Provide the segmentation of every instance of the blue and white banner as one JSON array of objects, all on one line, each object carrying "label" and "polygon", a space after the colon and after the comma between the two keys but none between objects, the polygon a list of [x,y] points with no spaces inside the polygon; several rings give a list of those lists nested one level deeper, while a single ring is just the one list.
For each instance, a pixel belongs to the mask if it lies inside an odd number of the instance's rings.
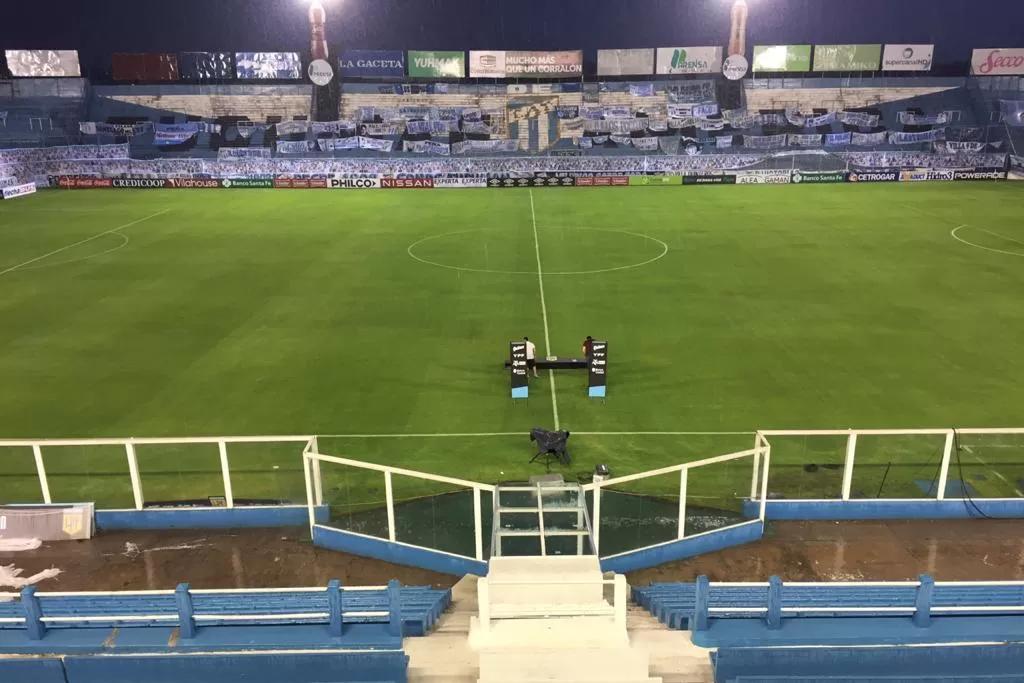
[{"label": "blue and white banner", "polygon": [[478,122],[482,121],[482,111],[478,108],[467,108],[462,110],[461,115],[464,121],[474,122]]},{"label": "blue and white banner", "polygon": [[303,154],[310,151],[310,146],[309,142],[304,140],[305,141],[277,141],[276,146],[277,152],[281,154]]},{"label": "blue and white banner", "polygon": [[154,137],[153,144],[157,146],[168,146],[186,143],[198,134],[199,128],[197,123],[186,123],[182,124],[154,124]]},{"label": "blue and white banner", "polygon": [[987,143],[981,142],[946,141],[945,146],[947,151],[956,153],[957,152],[967,152],[974,153],[981,152],[985,147]]},{"label": "blue and white banner", "polygon": [[715,137],[716,147],[722,149],[729,148],[733,147],[734,140],[732,135]]},{"label": "blue and white banner", "polygon": [[431,121],[409,121],[406,126],[407,133],[410,135],[416,135],[429,134],[431,131]]},{"label": "blue and white banner", "polygon": [[451,152],[451,147],[449,144],[437,142],[430,140],[422,142],[426,152],[425,153],[443,156],[450,156]]},{"label": "blue and white banner", "polygon": [[393,150],[394,142],[393,140],[384,140],[361,136],[358,139],[359,148],[364,149],[368,149],[381,152],[390,152]]},{"label": "blue and white banner", "polygon": [[884,130],[880,132],[867,134],[855,132],[851,134],[851,141],[853,145],[860,146],[867,146],[883,144],[886,142],[887,134]]},{"label": "blue and white banner", "polygon": [[634,147],[639,150],[644,151],[658,151],[658,137],[647,137],[633,138],[632,141]]},{"label": "blue and white banner", "polygon": [[648,126],[651,131],[660,132],[664,132],[668,130],[668,122],[663,119],[654,119],[656,120],[648,119],[649,123]]},{"label": "blue and white banner", "polygon": [[462,127],[463,132],[475,134],[491,134],[491,128],[486,124],[481,121],[464,121]]},{"label": "blue and white banner", "polygon": [[472,140],[466,141],[468,149],[476,151],[497,152],[514,152],[518,151],[518,141],[513,139],[501,139],[497,140]]},{"label": "blue and white banner", "polygon": [[397,125],[385,123],[372,123],[361,125],[361,134],[371,136],[397,135],[401,134],[401,128]]},{"label": "blue and white banner", "polygon": [[559,119],[572,119],[580,117],[580,108],[577,106],[564,106],[557,106],[556,112]]},{"label": "blue and white banner", "polygon": [[888,136],[889,143],[894,144],[914,144],[932,142],[944,139],[945,129],[943,128],[918,133],[896,132],[890,132]]},{"label": "blue and white banner", "polygon": [[638,97],[650,97],[655,95],[654,83],[647,83],[645,84],[630,84],[628,90],[631,96]]},{"label": "blue and white banner", "polygon": [[931,116],[918,114],[906,111],[902,111],[898,113],[899,120],[902,124],[919,126],[944,124],[948,122],[948,116],[945,112],[940,114]]},{"label": "blue and white banner", "polygon": [[337,134],[344,133],[354,133],[357,129],[357,124],[352,121],[342,121],[321,122],[312,122],[311,127],[314,134],[325,133]]},{"label": "blue and white banner", "polygon": [[144,134],[152,128],[152,123],[133,124],[112,124],[101,122],[79,122],[79,128],[80,132],[85,135],[111,135],[125,137],[131,137]]},{"label": "blue and white banner", "polygon": [[218,151],[218,159],[222,160],[264,158],[271,159],[271,149],[264,147],[242,147],[238,148],[228,147],[221,147]]},{"label": "blue and white banner", "polygon": [[1024,127],[1024,100],[1000,100],[1000,107],[1006,125],[1016,127]]},{"label": "blue and white banner", "polygon": [[700,130],[707,131],[719,131],[724,129],[725,125],[725,119],[699,119],[697,122],[697,126]]},{"label": "blue and white banner", "polygon": [[604,118],[604,109],[601,107],[589,107],[582,110],[582,117],[588,120],[600,120]]},{"label": "blue and white banner", "polygon": [[275,124],[275,128],[278,135],[288,135],[305,133],[309,128],[309,122],[304,120],[300,121],[283,121]]},{"label": "blue and white banner", "polygon": [[561,130],[568,132],[583,131],[585,120],[581,118],[577,118],[575,119],[564,119],[560,121],[561,125]]},{"label": "blue and white banner", "polygon": [[624,134],[647,129],[648,118],[633,118],[631,119],[615,119],[605,122],[607,125],[607,132],[618,134]]},{"label": "blue and white banner", "polygon": [[629,137],[616,135],[611,135],[610,138],[612,142],[620,146],[631,146],[633,140]]},{"label": "blue and white banner", "polygon": [[318,141],[320,149],[324,151],[345,150],[357,149],[359,146],[359,139],[356,135],[351,137],[328,139],[322,139]]},{"label": "blue and white banner", "polygon": [[676,155],[678,153],[681,140],[679,136],[662,136],[658,138],[660,148],[663,153],[671,155]]},{"label": "blue and white banner", "polygon": [[707,102],[715,99],[716,95],[715,82],[711,80],[706,81],[698,81],[688,82],[685,84],[673,85],[666,89],[666,98],[669,103],[696,103]]},{"label": "blue and white banner", "polygon": [[609,140],[609,136],[605,135],[601,135],[599,136],[593,136],[593,140],[594,144],[601,145],[606,144]]},{"label": "blue and white banner", "polygon": [[822,135],[818,134],[790,134],[788,142],[790,145],[804,147],[817,147],[822,145]]},{"label": "blue and white banner", "polygon": [[604,108],[604,118],[633,118],[634,114],[630,107],[623,106],[612,106]]},{"label": "blue and white banner", "polygon": [[585,136],[579,138],[579,146],[584,149],[591,149],[593,146],[593,140],[589,137]]},{"label": "blue and white banner", "polygon": [[779,134],[768,136],[760,136],[744,135],[744,146],[753,149],[780,149],[785,147],[787,143],[787,134]]},{"label": "blue and white banner", "polygon": [[862,127],[876,127],[879,122],[879,116],[862,112],[857,112],[841,111],[836,113],[836,119],[841,122],[848,125]]},{"label": "blue and white banner", "polygon": [[825,136],[825,146],[839,146],[852,144],[852,133],[832,133]]},{"label": "blue and white banner", "polygon": [[786,118],[789,123],[798,127],[805,127],[809,128],[827,125],[831,125],[836,119],[836,112],[831,112],[820,115],[805,115],[794,109],[786,109]]},{"label": "blue and white banner", "polygon": [[757,118],[762,125],[785,125],[788,123],[785,114],[777,113],[772,113],[768,114],[760,114]]},{"label": "blue and white banner", "polygon": [[355,50],[343,50],[339,56],[340,75],[344,78],[400,78],[406,75],[406,57],[403,51]]},{"label": "blue and white banner", "polygon": [[700,118],[704,118],[717,115],[719,112],[719,105],[716,103],[707,103],[705,104],[700,104],[692,106],[691,113],[694,117]]},{"label": "blue and white banner", "polygon": [[723,116],[728,123],[734,128],[739,129],[746,129],[752,127],[757,124],[757,116],[749,113],[745,110],[730,110],[723,112]]}]

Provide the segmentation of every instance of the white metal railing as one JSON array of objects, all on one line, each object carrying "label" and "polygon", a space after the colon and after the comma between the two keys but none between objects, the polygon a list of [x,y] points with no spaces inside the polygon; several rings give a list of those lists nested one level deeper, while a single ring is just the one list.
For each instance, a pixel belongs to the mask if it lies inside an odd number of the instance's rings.
[{"label": "white metal railing", "polygon": [[[135,510],[142,510],[145,504],[143,476],[140,472],[137,448],[141,446],[158,445],[217,445],[226,508],[235,507],[233,484],[228,448],[229,444],[284,443],[307,443],[316,437],[304,436],[223,436],[219,437],[187,437],[181,438],[167,437],[130,438],[64,439],[33,440],[29,439],[0,439],[0,457],[4,449],[31,448],[43,504],[54,504],[46,464],[46,453],[51,449],[71,447],[121,446],[124,450]],[[76,501],[56,501],[61,502],[80,502]]]},{"label": "white metal railing", "polygon": [[[494,620],[557,617],[596,616],[613,615],[615,626],[625,629],[628,600],[628,587],[625,575],[615,574],[613,578],[549,580],[494,580],[483,576],[477,581],[478,620],[481,630],[486,633]],[[560,604],[558,600],[539,599],[535,602],[528,602],[528,592],[521,601],[496,603],[492,598],[492,588],[519,586],[526,589],[539,587],[566,588],[573,586],[598,587],[602,589],[609,584],[613,589],[611,604],[603,598],[600,602],[591,601],[581,602],[564,602]]]},{"label": "white metal railing", "polygon": [[[988,501],[1024,499],[1024,491],[998,470],[1001,463],[987,462],[974,450],[987,448],[979,439],[983,437],[1020,437],[1020,444],[992,444],[993,447],[1002,448],[1019,447],[1024,456],[1024,428],[927,428],[923,429],[854,429],[832,430],[759,430],[756,435],[756,443],[770,445],[781,438],[802,437],[809,439],[834,437],[845,438],[845,446],[842,461],[842,478],[840,487],[831,495],[810,497],[790,496],[779,499],[779,503],[812,500],[852,500],[854,479],[858,467],[879,466],[880,463],[865,464],[859,461],[865,438],[908,437],[942,437],[941,455],[934,480],[935,493],[922,492],[922,496],[905,498],[880,496],[861,500],[879,500],[898,501],[932,499],[940,501],[950,499],[960,500],[975,499]],[[1009,489],[1013,489],[1016,497],[997,497],[967,493],[967,481],[963,481],[960,495],[948,495],[947,490],[954,457],[958,469],[963,469],[965,459],[970,469],[983,468],[990,472]],[[766,488],[759,496],[752,485],[751,500],[760,500],[763,511],[765,504]],[[890,459],[891,464],[900,464],[895,452]],[[1023,457],[1016,466],[1024,466]]]}]

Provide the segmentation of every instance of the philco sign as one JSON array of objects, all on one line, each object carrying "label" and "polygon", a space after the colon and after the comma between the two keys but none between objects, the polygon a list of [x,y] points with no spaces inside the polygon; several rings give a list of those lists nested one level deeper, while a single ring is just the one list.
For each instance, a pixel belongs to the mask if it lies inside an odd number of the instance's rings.
[{"label": "philco sign", "polygon": [[971,63],[971,74],[977,76],[1024,75],[1024,49],[999,49],[987,48],[974,50]]},{"label": "philco sign", "polygon": [[334,189],[373,189],[381,187],[381,180],[377,178],[334,178],[329,180],[329,188]]}]

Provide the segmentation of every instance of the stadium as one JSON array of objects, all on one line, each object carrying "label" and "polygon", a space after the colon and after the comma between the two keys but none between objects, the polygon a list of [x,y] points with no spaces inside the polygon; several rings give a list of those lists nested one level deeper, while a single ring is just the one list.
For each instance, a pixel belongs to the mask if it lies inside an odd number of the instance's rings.
[{"label": "stadium", "polygon": [[[463,0],[437,0],[402,19],[392,0],[275,3],[258,21],[281,29],[270,42],[210,15],[210,29],[168,27],[151,51],[127,51],[163,33],[96,21],[76,46],[55,26],[40,45],[0,27],[0,682],[514,683],[1006,682],[1024,680],[1024,405],[1020,260],[1024,255],[1024,48],[1006,47],[1006,28],[983,20],[959,36],[951,1],[927,32],[878,8],[863,32],[837,14],[800,24],[800,0],[701,0],[644,18],[680,28],[625,25],[611,7],[576,17],[577,3],[472,11]],[[490,40],[509,49],[423,38],[427,29]],[[68,11],[110,15],[116,3],[93,2]],[[219,31],[225,51],[188,51]],[[567,50],[588,30],[610,42]],[[444,26],[463,7],[467,28]]]}]

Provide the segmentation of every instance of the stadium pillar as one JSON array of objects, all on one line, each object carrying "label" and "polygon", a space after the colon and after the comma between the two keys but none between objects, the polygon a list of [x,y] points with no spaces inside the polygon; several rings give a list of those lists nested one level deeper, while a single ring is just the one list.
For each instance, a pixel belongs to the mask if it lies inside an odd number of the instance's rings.
[{"label": "stadium pillar", "polygon": [[328,582],[327,588],[329,611],[329,634],[333,637],[337,638],[343,636],[343,593],[340,581],[335,579]]},{"label": "stadium pillar", "polygon": [[194,639],[196,636],[196,623],[194,617],[194,607],[190,592],[188,583],[181,583],[176,587],[175,594],[175,598],[179,617],[180,637],[184,639]]},{"label": "stadium pillar", "polygon": [[42,640],[46,632],[46,627],[42,619],[42,610],[39,602],[39,598],[35,595],[36,590],[34,586],[26,586],[21,593],[21,604],[24,612],[28,638],[31,640]]}]

